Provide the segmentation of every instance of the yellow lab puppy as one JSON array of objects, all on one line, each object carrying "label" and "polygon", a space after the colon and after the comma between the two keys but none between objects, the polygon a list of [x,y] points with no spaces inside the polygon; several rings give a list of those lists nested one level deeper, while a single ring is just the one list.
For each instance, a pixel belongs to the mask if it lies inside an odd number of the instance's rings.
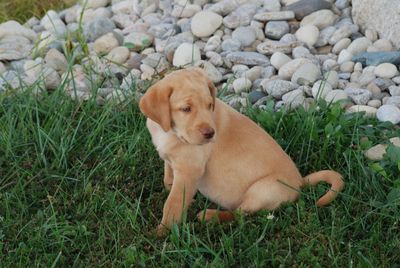
[{"label": "yellow lab puppy", "polygon": [[197,191],[228,211],[209,210],[199,213],[198,218],[208,220],[214,217],[220,221],[233,220],[234,216],[233,211],[239,210],[245,213],[253,213],[262,209],[273,210],[279,207],[282,203],[294,201],[298,198],[300,188],[305,185],[313,185],[321,181],[331,184],[331,190],[318,200],[317,205],[323,206],[331,202],[344,185],[341,175],[333,171],[326,170],[313,173],[303,178],[293,162],[280,146],[261,128],[248,118],[216,98],[216,89],[202,69],[193,68],[172,72],[149,89],[140,101],[140,109],[147,118],[147,126],[159,155],[164,161],[164,185],[170,192],[164,206],[162,219],[158,231],[160,235],[175,222],[178,223],[191,202]]}]

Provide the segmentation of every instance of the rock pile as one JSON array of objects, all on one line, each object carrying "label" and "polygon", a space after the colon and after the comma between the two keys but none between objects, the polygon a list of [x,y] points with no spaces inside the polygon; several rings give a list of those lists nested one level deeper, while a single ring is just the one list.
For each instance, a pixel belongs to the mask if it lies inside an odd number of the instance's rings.
[{"label": "rock pile", "polygon": [[[362,19],[363,7],[359,7],[358,1],[344,0],[225,0],[209,2],[205,0],[83,0],[76,5],[60,12],[50,11],[41,19],[32,18],[23,26],[13,20],[0,25],[0,91],[30,87],[35,88],[34,92],[63,88],[73,98],[84,100],[95,96],[100,104],[110,99],[123,99],[127,94],[138,93],[145,89],[154,75],[174,67],[201,66],[207,72],[214,83],[225,92],[225,98],[235,109],[250,104],[263,108],[267,100],[274,99],[276,110],[283,106],[295,108],[301,105],[306,106],[317,99],[322,98],[329,102],[342,102],[349,112],[363,111],[369,116],[375,116],[380,120],[400,124],[400,74],[397,66],[400,62],[400,52],[395,50],[399,43],[386,33]],[[352,12],[358,18],[360,25],[353,23]]]}]

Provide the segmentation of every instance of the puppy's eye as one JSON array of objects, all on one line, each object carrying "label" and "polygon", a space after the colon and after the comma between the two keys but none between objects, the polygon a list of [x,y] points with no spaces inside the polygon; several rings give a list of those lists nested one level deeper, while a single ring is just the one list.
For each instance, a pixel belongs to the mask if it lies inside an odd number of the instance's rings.
[{"label": "puppy's eye", "polygon": [[185,107],[184,107],[180,109],[182,112],[186,113],[190,113],[191,111],[191,107],[189,106]]}]

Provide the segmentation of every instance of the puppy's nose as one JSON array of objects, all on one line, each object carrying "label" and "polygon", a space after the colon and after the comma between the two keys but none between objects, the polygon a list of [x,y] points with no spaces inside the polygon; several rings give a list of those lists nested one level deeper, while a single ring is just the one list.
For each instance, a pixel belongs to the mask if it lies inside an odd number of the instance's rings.
[{"label": "puppy's nose", "polygon": [[201,134],[205,137],[203,138],[210,139],[214,136],[215,132],[213,128],[208,127],[206,128],[200,128],[200,130]]}]

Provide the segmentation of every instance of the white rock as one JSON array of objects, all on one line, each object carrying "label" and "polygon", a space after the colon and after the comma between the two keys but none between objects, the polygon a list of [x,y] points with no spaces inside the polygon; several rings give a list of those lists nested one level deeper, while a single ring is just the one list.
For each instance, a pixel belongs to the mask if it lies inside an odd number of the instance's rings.
[{"label": "white rock", "polygon": [[342,50],[347,48],[351,43],[351,39],[349,38],[344,38],[342,39],[336,43],[332,49],[332,52],[336,54],[339,54]]},{"label": "white rock", "polygon": [[373,44],[372,43],[369,39],[365,37],[361,37],[354,40],[347,48],[347,50],[350,54],[355,55],[366,51],[369,46]]},{"label": "white rock", "polygon": [[347,112],[351,113],[360,112],[364,112],[366,117],[375,117],[377,112],[377,110],[376,108],[365,105],[356,105],[349,107],[347,110]]},{"label": "white rock", "polygon": [[222,79],[223,78],[221,73],[220,72],[214,65],[209,62],[204,61],[203,64],[203,68],[212,82],[215,83],[219,83]]},{"label": "white rock", "polygon": [[396,124],[400,123],[400,109],[393,105],[382,105],[377,111],[377,119],[382,122],[389,121],[394,124]]},{"label": "white rock", "polygon": [[348,49],[342,49],[340,53],[337,61],[339,65],[340,64],[341,64],[348,61],[352,61],[351,60],[353,56],[354,55],[347,50]]},{"label": "white rock", "polygon": [[282,98],[283,102],[291,108],[294,109],[303,104],[305,100],[303,92],[301,89],[297,89],[292,91],[291,91],[283,95]]},{"label": "white rock", "polygon": [[310,62],[310,60],[302,58],[297,58],[299,59],[290,60],[292,61],[288,62],[282,66],[281,67],[278,72],[278,74],[281,78],[285,79],[290,80],[295,71],[302,65],[308,62]]},{"label": "white rock", "polygon": [[177,67],[188,65],[195,63],[201,59],[201,57],[200,50],[196,44],[186,43],[182,43],[176,50],[173,57],[173,65]]},{"label": "white rock", "polygon": [[321,80],[319,80],[313,85],[312,90],[312,94],[315,100],[316,99],[321,98],[325,98],[327,94],[331,91],[332,91],[332,87],[328,82]]},{"label": "white rock", "polygon": [[315,46],[313,45],[317,42],[319,35],[319,30],[316,26],[312,25],[301,26],[296,32],[295,35],[298,40],[305,43],[310,47]]},{"label": "white rock", "polygon": [[253,27],[239,27],[232,32],[232,38],[239,41],[243,47],[245,47],[251,45],[256,39],[256,33]]},{"label": "white rock", "polygon": [[381,100],[374,99],[369,101],[368,101],[367,105],[371,107],[373,107],[377,109],[378,108],[382,105],[382,104]]},{"label": "white rock", "polygon": [[319,28],[319,29],[323,29],[334,24],[338,16],[334,14],[331,10],[323,9],[318,11],[314,12],[307,16],[303,18],[300,24],[301,26],[312,25],[313,25]]},{"label": "white rock", "polygon": [[96,53],[108,53],[114,48],[118,46],[119,44],[118,40],[116,39],[113,33],[108,33],[95,40],[95,41],[93,45],[93,48]]},{"label": "white rock", "polygon": [[381,144],[379,144],[372,147],[366,151],[364,153],[365,157],[370,160],[374,161],[378,161],[382,160],[386,152],[387,145]]},{"label": "white rock", "polygon": [[337,72],[333,70],[330,70],[324,74],[324,78],[332,87],[333,88],[337,88],[338,86],[339,78]]},{"label": "white rock", "polygon": [[275,52],[271,57],[270,61],[271,65],[275,67],[278,70],[285,64],[291,61],[292,59],[288,56],[285,54],[281,52]]},{"label": "white rock", "polygon": [[82,6],[85,5],[86,8],[96,8],[103,7],[107,6],[107,5],[109,1],[107,0],[82,0],[80,1]]},{"label": "white rock", "polygon": [[60,52],[56,49],[52,48],[46,54],[46,55],[44,59],[46,63],[46,65],[54,69],[60,74],[64,73],[66,71],[68,64],[68,63],[65,56]]},{"label": "white rock", "polygon": [[208,37],[218,29],[222,23],[223,17],[213,12],[209,11],[201,11],[194,15],[191,22],[191,29],[193,34],[198,37]]},{"label": "white rock", "polygon": [[382,78],[392,78],[398,74],[398,72],[397,68],[394,64],[388,63],[382,63],[377,66],[374,71],[375,75]]},{"label": "white rock", "polygon": [[292,76],[291,81],[300,85],[310,85],[314,84],[314,82],[321,78],[321,72],[319,68],[313,63],[307,62],[299,67],[294,73]]},{"label": "white rock", "polygon": [[235,92],[237,94],[244,91],[249,91],[251,87],[252,83],[249,79],[243,77],[241,78],[235,79],[233,83],[233,88]]},{"label": "white rock", "polygon": [[333,90],[328,92],[325,97],[325,100],[329,103],[334,103],[345,100],[348,100],[348,96],[346,92],[344,90],[336,89],[338,90]]},{"label": "white rock", "polygon": [[8,35],[14,36],[16,35],[20,35],[25,37],[31,40],[31,41],[35,41],[36,39],[36,33],[32,30],[23,26],[17,22],[12,20],[0,24],[0,39]]},{"label": "white rock", "polygon": [[119,46],[112,49],[109,53],[106,58],[112,62],[114,62],[120,64],[125,63],[129,57],[130,56],[130,52],[129,49],[123,46]]}]

